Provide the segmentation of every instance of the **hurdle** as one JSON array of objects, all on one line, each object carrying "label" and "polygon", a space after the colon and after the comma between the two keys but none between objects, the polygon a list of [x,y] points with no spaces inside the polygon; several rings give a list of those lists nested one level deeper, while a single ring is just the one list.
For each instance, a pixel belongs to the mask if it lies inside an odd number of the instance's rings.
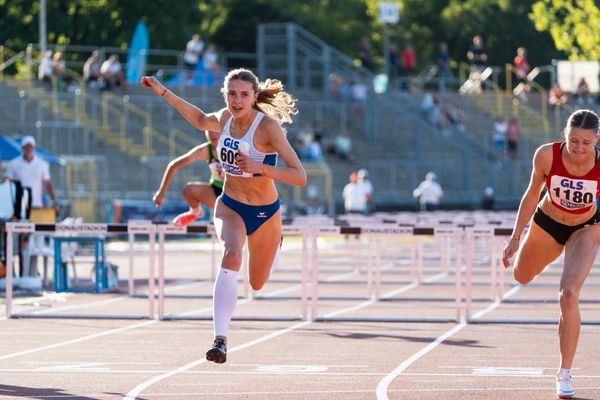
[{"label": "hurdle", "polygon": [[[514,293],[521,288],[541,286],[550,286],[543,284],[538,284],[534,281],[522,286],[517,283],[511,284],[512,290],[505,291],[504,268],[501,264],[501,250],[498,239],[504,239],[512,234],[512,228],[468,227],[465,233],[466,238],[465,305],[465,318],[468,323],[481,324],[558,324],[558,318],[485,318],[472,316],[472,281],[474,242],[477,238],[483,238],[491,243],[490,270],[492,277],[492,294],[496,301],[503,304],[518,303],[558,303],[557,298],[525,298],[517,300],[510,298]],[[600,325],[600,319],[582,319],[581,324],[586,325]],[[600,299],[588,299],[582,298],[579,303],[600,303]],[[558,316],[559,309],[555,312]]]},{"label": "hurdle", "polygon": [[[76,238],[96,238],[100,235],[115,233],[128,233],[129,231],[148,235],[150,243],[150,257],[148,283],[149,290],[154,293],[154,245],[155,237],[153,225],[137,226],[122,224],[109,224],[93,223],[73,225],[69,224],[41,224],[14,222],[10,222],[6,224],[7,242],[6,261],[7,266],[5,300],[6,318],[32,318],[107,319],[154,319],[154,296],[149,296],[147,314],[78,314],[56,313],[13,313],[13,265],[14,261],[13,246],[13,234],[41,232],[45,234],[55,236],[59,234]],[[100,271],[96,267],[96,280],[102,279]]]},{"label": "hurdle", "polygon": [[[456,241],[457,250],[461,249],[460,229],[453,227],[439,227],[433,228],[400,226],[396,224],[373,223],[366,226],[328,226],[314,227],[311,233],[312,239],[311,315],[311,319],[318,322],[335,321],[378,322],[456,322],[461,320],[461,258],[458,250],[455,265],[455,279],[453,283],[455,288],[455,317],[359,317],[342,317],[335,315],[319,315],[319,278],[318,238],[323,235],[367,235],[371,240],[374,235],[378,240],[368,242],[377,244],[374,246],[368,245],[368,260],[375,258],[375,263],[368,262],[367,281],[368,293],[370,297],[365,305],[373,304],[378,301],[387,299],[393,296],[397,290],[382,296],[381,291],[381,247],[377,245],[381,242],[381,235],[414,236],[437,236]],[[423,252],[413,249],[411,260],[414,282],[410,285],[406,286],[405,289],[411,289],[422,283],[430,283],[439,277],[422,280],[422,260]],[[442,275],[447,275],[450,267],[446,265]],[[445,246],[448,242],[444,241],[442,254],[448,251]],[[449,257],[441,256],[444,261],[449,262]]]},{"label": "hurdle", "polygon": [[[186,226],[162,225],[157,225],[158,241],[158,320],[212,320],[212,316],[205,316],[201,315],[195,316],[188,313],[178,314],[165,314],[165,235],[181,235],[202,233],[214,237],[216,232],[213,225],[197,225],[193,224]],[[242,321],[290,321],[307,320],[308,300],[308,233],[309,229],[305,226],[296,226],[282,225],[282,234],[285,236],[300,236],[302,239],[302,254],[300,300],[300,314],[288,316],[266,315],[234,316],[231,320]],[[247,293],[247,299],[254,301],[260,300],[259,298],[253,299],[251,293]],[[247,287],[247,275],[244,273],[244,286]]]}]

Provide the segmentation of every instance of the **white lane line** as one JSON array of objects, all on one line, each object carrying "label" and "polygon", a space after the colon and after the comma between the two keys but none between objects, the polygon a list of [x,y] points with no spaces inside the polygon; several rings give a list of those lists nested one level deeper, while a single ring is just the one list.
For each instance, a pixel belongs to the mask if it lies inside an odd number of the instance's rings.
[{"label": "white lane line", "polygon": [[[83,374],[96,374],[137,375],[154,375],[158,373],[167,374],[173,371],[167,371],[152,369],[137,369],[133,370],[121,369],[110,369],[109,364],[102,364],[107,366],[91,366],[85,367],[83,363],[81,367],[75,365],[63,368],[62,366],[52,367],[29,368],[15,369],[0,369],[0,372],[8,374],[10,373],[19,374],[25,373],[46,374],[61,374],[65,372]],[[286,371],[207,371],[203,370],[199,371],[191,371],[187,370],[178,372],[182,375],[230,375],[234,376],[247,375],[294,375],[329,376],[368,376],[381,377],[383,373],[357,372],[308,372]]]},{"label": "white lane line", "polygon": [[[376,301],[375,299],[371,299],[357,305],[338,310],[324,315],[324,318],[329,318],[337,316],[346,313],[358,310],[366,307],[375,303]],[[397,289],[391,291],[381,296],[382,299],[390,298],[399,294],[406,292],[419,286],[420,284],[417,282],[413,282]],[[444,273],[439,274],[428,278],[424,282],[428,283],[433,282],[442,279],[448,274]]]},{"label": "white lane line", "polygon": [[[377,400],[389,400],[387,393],[389,384],[398,376],[404,372],[408,367],[442,343],[447,339],[457,333],[468,325],[466,322],[461,322],[437,338],[422,349],[407,359],[377,384],[376,395]],[[493,310],[501,304],[501,300],[498,299],[489,306],[473,315],[473,319],[478,318]],[[522,287],[518,286],[509,290],[503,298],[508,298],[518,291]]]},{"label": "white lane line", "polygon": [[[135,400],[140,393],[147,388],[160,381],[198,366],[207,362],[206,358],[202,358],[175,369],[163,374],[154,377],[142,383],[127,393],[123,400]],[[305,321],[272,333],[228,350],[228,354],[262,343],[271,339],[304,327],[313,323],[313,321]],[[369,300],[352,307],[345,308],[335,312],[325,315],[328,316],[334,316],[345,312],[354,311],[368,306],[374,303],[374,300]],[[417,287],[419,283],[412,283],[388,293],[385,295],[394,295],[413,288]],[[431,280],[439,279],[445,274],[440,274],[428,279]]]},{"label": "white lane line", "polygon": [[[166,373],[154,377],[140,384],[132,390],[127,393],[123,399],[128,400],[135,400],[142,391],[148,387],[164,379],[186,371],[207,362],[206,358],[202,358],[194,361],[183,366],[172,370]],[[228,353],[233,353],[247,348],[285,334],[308,325],[312,323],[312,321],[305,321],[269,334],[228,350]]]},{"label": "white lane line", "polygon": [[120,296],[114,298],[93,302],[55,308],[51,308],[43,310],[35,311],[31,312],[32,315],[39,315],[58,312],[61,311],[71,310],[85,308],[91,308],[119,302],[123,301],[129,297],[127,296]]},{"label": "white lane line", "polygon": [[[78,338],[40,347],[0,356],[0,361],[20,356],[43,351],[79,343],[101,337],[124,332],[152,325],[158,323],[160,320],[151,320],[122,327],[99,332]],[[212,310],[212,306],[200,309],[192,310],[182,314],[184,315],[189,314],[206,312]]]},{"label": "white lane line", "polygon": [[[367,389],[363,390],[326,390],[282,391],[261,391],[259,394],[266,396],[271,395],[281,395],[283,398],[286,395],[303,395],[307,396],[311,395],[332,394],[369,394],[373,391]],[[548,387],[522,387],[520,388],[496,388],[456,389],[446,389],[432,390],[435,392],[472,392],[476,393],[481,392],[508,392],[512,391],[527,392],[544,392],[549,391]],[[195,399],[199,396],[210,396],[214,397],[215,393],[214,391],[184,393],[186,392],[168,393],[163,392],[157,393],[147,393],[146,398],[166,398],[170,397],[178,399],[187,398]],[[44,399],[63,399],[88,397],[91,398],[114,398],[114,394],[106,395],[101,395],[93,393],[88,394],[84,393],[76,395],[44,395]],[[240,396],[247,396],[252,397],[257,395],[256,391],[250,392],[219,392],[219,398],[230,396],[236,398]],[[418,389],[414,390],[390,390],[394,393],[414,393],[427,392],[427,389]],[[579,390],[599,390],[600,386],[578,387]],[[201,384],[195,383],[194,387]]]},{"label": "white lane line", "polygon": [[104,331],[74,339],[40,347],[0,356],[0,361],[20,356],[34,353],[70,345],[105,336],[113,334],[125,332],[131,330],[148,326],[157,322],[157,319],[123,327]]}]

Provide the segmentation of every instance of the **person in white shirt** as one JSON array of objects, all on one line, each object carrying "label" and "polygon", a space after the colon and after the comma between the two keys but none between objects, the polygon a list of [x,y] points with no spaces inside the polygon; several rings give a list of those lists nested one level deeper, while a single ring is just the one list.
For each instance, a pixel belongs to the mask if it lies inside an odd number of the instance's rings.
[{"label": "person in white shirt", "polygon": [[[19,181],[24,188],[30,188],[31,204],[32,209],[45,207],[42,200],[44,188],[52,201],[52,207],[57,208],[56,199],[50,178],[49,168],[49,164],[44,160],[35,154],[35,150],[36,142],[34,137],[30,136],[24,136],[21,141],[22,155],[10,161],[6,171],[6,176],[13,181]],[[29,239],[29,235],[25,234],[21,238],[19,245],[20,256],[20,276],[31,271],[37,271],[35,256],[28,257]]]},{"label": "person in white shirt", "polygon": [[187,80],[191,82],[193,80],[194,72],[202,55],[204,50],[205,44],[200,35],[198,34],[194,34],[191,40],[187,41],[186,48],[183,58],[184,64],[188,71],[187,76]]},{"label": "person in white shirt", "polygon": [[49,164],[44,160],[35,154],[35,150],[36,142],[34,137],[30,136],[24,136],[21,142],[22,150],[22,155],[10,161],[8,165],[6,174],[9,179],[21,182],[22,187],[28,187],[31,189],[32,203],[32,208],[43,208],[44,206],[42,199],[44,188],[54,205],[56,205],[56,199],[50,177],[49,168]]},{"label": "person in white shirt", "polygon": [[117,54],[112,54],[108,59],[103,62],[100,71],[102,77],[110,90],[114,90],[118,85],[124,93],[127,91],[123,69]]},{"label": "person in white shirt", "polygon": [[420,206],[421,210],[429,211],[433,211],[437,209],[443,197],[443,191],[441,185],[437,181],[437,175],[433,172],[428,172],[424,181],[420,183],[418,187],[413,192],[413,196],[419,199]]},{"label": "person in white shirt", "polygon": [[343,190],[344,207],[346,213],[355,213],[366,214],[368,211],[368,206],[371,194],[367,185],[358,182],[358,172],[353,172],[349,178],[349,183],[345,186]]},{"label": "person in white shirt", "polygon": [[493,128],[492,140],[494,144],[497,160],[500,160],[504,156],[506,145],[506,139],[508,128],[508,124],[504,117],[498,117],[494,123]]},{"label": "person in white shirt", "polygon": [[366,213],[372,212],[374,210],[373,201],[373,193],[374,189],[372,184],[369,178],[369,174],[367,170],[362,168],[357,171],[357,184],[362,192],[363,192],[366,198],[367,206]]},{"label": "person in white shirt", "polygon": [[44,55],[40,62],[38,69],[38,80],[50,84],[54,73],[54,67],[53,54],[52,50],[47,50]]},{"label": "person in white shirt", "polygon": [[203,55],[203,65],[204,69],[212,72],[216,74],[218,71],[218,54],[216,50],[216,46],[211,42],[206,50]]}]

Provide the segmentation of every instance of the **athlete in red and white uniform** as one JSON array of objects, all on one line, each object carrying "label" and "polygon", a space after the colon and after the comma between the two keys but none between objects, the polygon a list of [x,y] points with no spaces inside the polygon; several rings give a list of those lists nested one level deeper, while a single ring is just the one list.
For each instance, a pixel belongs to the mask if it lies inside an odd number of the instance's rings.
[{"label": "athlete in red and white uniform", "polygon": [[[571,114],[564,131],[565,141],[542,145],[536,150],[530,182],[521,202],[511,237],[506,243],[503,254],[503,264],[508,268],[510,258],[516,253],[513,272],[515,279],[522,284],[527,284],[565,251],[564,264],[559,293],[561,312],[559,330],[561,360],[556,382],[557,394],[560,398],[574,397],[571,378],[571,369],[576,351],[580,328],[579,295],[584,282],[592,266],[600,245],[600,214],[595,203],[600,193],[600,167],[599,152],[595,147],[599,139],[599,117],[591,110],[580,109]],[[520,237],[533,215],[533,219],[525,238]],[[546,194],[539,200],[545,186]]]}]

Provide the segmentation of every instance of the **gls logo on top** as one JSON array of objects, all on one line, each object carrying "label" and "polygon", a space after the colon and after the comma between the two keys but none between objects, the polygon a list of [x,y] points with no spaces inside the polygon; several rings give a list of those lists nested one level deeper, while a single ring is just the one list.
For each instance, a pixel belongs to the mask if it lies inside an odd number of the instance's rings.
[{"label": "gls logo on top", "polygon": [[582,190],[584,187],[584,181],[574,181],[570,179],[565,178],[560,181],[561,187],[566,188],[578,190]]},{"label": "gls logo on top", "polygon": [[227,147],[237,151],[239,147],[239,141],[235,140],[231,138],[225,138],[223,143],[225,147]]}]

